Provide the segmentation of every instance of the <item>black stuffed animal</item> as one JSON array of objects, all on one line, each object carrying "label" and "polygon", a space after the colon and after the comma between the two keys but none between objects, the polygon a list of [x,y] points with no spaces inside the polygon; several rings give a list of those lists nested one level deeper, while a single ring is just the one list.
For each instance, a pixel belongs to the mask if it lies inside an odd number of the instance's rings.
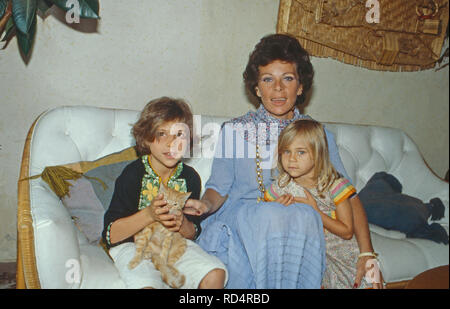
[{"label": "black stuffed animal", "polygon": [[396,230],[405,233],[408,238],[422,238],[431,240],[440,243],[448,244],[449,241],[447,232],[440,224],[436,223],[428,224],[428,219],[431,215],[431,220],[435,221],[440,219],[444,216],[445,208],[442,202],[439,198],[433,198],[428,203],[424,203],[419,199],[401,193],[402,191],[402,185],[394,176],[385,172],[378,172],[372,176],[364,188],[360,191],[358,195],[366,211],[368,222],[379,226],[389,230]]}]

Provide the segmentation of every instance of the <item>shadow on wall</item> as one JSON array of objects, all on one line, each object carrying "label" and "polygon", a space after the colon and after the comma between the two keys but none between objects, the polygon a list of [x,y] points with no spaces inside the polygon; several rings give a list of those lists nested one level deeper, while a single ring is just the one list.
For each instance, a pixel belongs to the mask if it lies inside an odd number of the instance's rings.
[{"label": "shadow on wall", "polygon": [[85,33],[98,33],[98,19],[80,19],[79,23],[73,22],[75,23],[68,23],[66,20],[66,12],[55,5],[47,12],[46,16],[42,16],[38,10],[38,13],[43,20],[50,15],[54,16],[56,20],[68,27],[74,30]]}]

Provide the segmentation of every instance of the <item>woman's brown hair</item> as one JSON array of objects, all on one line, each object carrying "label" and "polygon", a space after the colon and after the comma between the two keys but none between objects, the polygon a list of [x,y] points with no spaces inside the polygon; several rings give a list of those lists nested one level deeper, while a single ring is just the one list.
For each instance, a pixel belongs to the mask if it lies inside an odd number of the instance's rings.
[{"label": "woman's brown hair", "polygon": [[297,106],[305,101],[305,95],[311,87],[313,79],[314,73],[312,64],[311,64],[308,52],[303,48],[296,38],[285,34],[272,34],[262,38],[250,55],[249,60],[243,75],[245,85],[248,91],[256,97],[256,92],[255,87],[257,86],[259,77],[259,66],[265,66],[276,60],[279,60],[292,63],[296,65],[300,83],[303,87],[303,91],[301,95],[297,97],[296,104]]},{"label": "woman's brown hair", "polygon": [[132,126],[132,133],[136,141],[136,150],[139,156],[151,153],[147,143],[155,141],[156,136],[156,131],[163,123],[173,121],[178,121],[187,125],[189,129],[189,139],[192,146],[193,116],[189,106],[184,100],[167,97],[162,97],[151,101],[146,105],[141,113],[138,121]]}]

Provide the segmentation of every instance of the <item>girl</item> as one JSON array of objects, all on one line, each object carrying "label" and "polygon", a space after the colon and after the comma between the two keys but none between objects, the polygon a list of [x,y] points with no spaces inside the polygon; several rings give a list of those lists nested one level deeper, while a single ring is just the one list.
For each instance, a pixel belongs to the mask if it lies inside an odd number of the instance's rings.
[{"label": "girl", "polygon": [[[355,194],[356,190],[347,179],[341,177],[330,162],[326,137],[323,126],[318,122],[311,119],[303,119],[293,122],[280,133],[278,145],[278,167],[279,175],[266,192],[265,199],[269,201],[275,201],[287,206],[295,202],[309,204],[320,214],[325,230],[326,253],[327,265],[322,284],[324,288],[353,288],[353,281],[356,275],[356,268],[359,251],[353,228],[353,216],[349,198]],[[361,286],[365,286],[364,279]]]},{"label": "girl", "polygon": [[220,260],[206,253],[192,240],[198,237],[200,230],[198,217],[180,214],[176,215],[169,214],[164,197],[157,192],[162,181],[169,187],[182,192],[192,192],[191,198],[198,199],[200,194],[201,182],[199,175],[193,168],[180,162],[186,148],[182,146],[192,141],[192,114],[188,105],[184,101],[164,97],[151,101],[146,105],[132,131],[136,141],[136,148],[140,157],[126,167],[116,181],[113,195],[109,208],[105,214],[103,237],[121,277],[129,288],[168,288],[150,260],[144,260],[135,268],[131,270],[127,266],[135,254],[135,245],[132,237],[149,224],[158,221],[172,232],[178,232],[187,239],[187,249],[174,266],[185,275],[186,281],[182,288],[223,288],[226,281],[226,268]]}]

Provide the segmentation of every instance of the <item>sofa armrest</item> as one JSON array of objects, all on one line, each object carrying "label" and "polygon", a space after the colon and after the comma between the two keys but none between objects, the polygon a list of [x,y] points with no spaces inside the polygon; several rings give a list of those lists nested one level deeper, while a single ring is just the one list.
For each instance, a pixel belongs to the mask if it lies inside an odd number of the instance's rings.
[{"label": "sofa armrest", "polygon": [[82,271],[79,244],[76,228],[68,211],[59,199],[48,187],[41,179],[31,181],[30,186],[30,208],[32,213],[34,237],[34,243],[37,271],[41,288],[75,288],[79,287],[82,277]]}]

